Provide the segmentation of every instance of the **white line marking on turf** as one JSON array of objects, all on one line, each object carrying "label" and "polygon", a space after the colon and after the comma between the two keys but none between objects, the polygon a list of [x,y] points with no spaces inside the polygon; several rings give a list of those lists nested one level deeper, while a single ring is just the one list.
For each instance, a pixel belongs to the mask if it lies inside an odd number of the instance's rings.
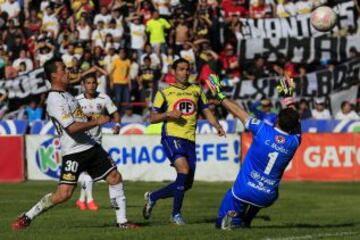
[{"label": "white line marking on turf", "polygon": [[262,240],[303,240],[314,239],[330,237],[339,237],[350,236],[354,236],[360,234],[357,232],[337,232],[333,233],[324,233],[312,235],[306,234],[308,235],[298,236],[294,236],[282,238],[265,238]]}]

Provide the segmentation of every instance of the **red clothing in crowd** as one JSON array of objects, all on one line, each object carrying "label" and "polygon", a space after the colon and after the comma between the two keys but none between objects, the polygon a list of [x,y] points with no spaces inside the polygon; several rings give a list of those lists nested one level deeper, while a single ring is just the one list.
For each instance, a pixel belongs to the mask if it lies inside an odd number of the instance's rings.
[{"label": "red clothing in crowd", "polygon": [[[226,71],[230,69],[230,66],[238,62],[238,57],[235,55],[227,56],[227,54],[223,51],[220,55],[219,59],[222,64],[222,68]],[[241,73],[240,71],[240,67],[236,67],[236,68],[231,69],[231,72],[234,77],[240,77]]]},{"label": "red clothing in crowd", "polygon": [[175,77],[171,72],[170,70],[165,76],[164,81],[164,82],[168,84],[172,84],[176,83],[176,81]]},{"label": "red clothing in crowd", "polygon": [[210,74],[215,73],[211,68],[209,64],[204,64],[200,72],[199,76],[198,80],[199,79],[200,84],[206,88],[207,88],[206,81],[206,80],[209,76]]},{"label": "red clothing in crowd", "polygon": [[230,16],[234,14],[238,15],[242,17],[247,16],[248,14],[248,10],[244,7],[246,6],[241,5],[237,5],[231,0],[224,0],[221,4],[221,5],[225,12],[226,17]]}]

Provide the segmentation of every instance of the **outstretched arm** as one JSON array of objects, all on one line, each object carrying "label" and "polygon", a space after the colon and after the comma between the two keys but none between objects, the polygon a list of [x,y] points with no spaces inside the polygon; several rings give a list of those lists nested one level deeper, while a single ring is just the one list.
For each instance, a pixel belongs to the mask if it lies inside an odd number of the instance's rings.
[{"label": "outstretched arm", "polygon": [[229,111],[236,117],[240,119],[243,124],[245,125],[245,124],[248,119],[250,115],[238,104],[232,100],[226,99],[225,98],[222,102],[222,106],[223,106]]}]

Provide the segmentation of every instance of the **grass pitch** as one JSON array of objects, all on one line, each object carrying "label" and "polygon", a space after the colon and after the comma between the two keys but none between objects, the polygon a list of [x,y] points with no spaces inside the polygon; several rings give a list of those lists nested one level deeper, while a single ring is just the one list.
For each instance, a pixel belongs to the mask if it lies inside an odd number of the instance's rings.
[{"label": "grass pitch", "polygon": [[103,183],[95,184],[94,189],[94,196],[100,206],[99,212],[81,211],[75,208],[75,201],[78,196],[78,188],[70,201],[54,208],[34,220],[28,229],[20,232],[12,232],[11,227],[12,221],[22,212],[28,209],[46,193],[54,190],[56,182],[36,182],[32,181],[19,184],[0,184],[0,240],[17,239],[32,239],[37,240],[48,239],[55,240],[84,239],[88,240],[97,239],[152,239],[156,240],[175,239],[238,239],[285,240],[331,239],[360,239],[360,196],[359,183],[282,183],[279,200],[272,207],[262,210],[254,221],[252,229],[227,231],[214,230],[214,222],[222,196],[231,185],[231,183],[212,183],[196,182],[192,190],[186,194],[183,209],[183,215],[188,225],[178,227],[169,223],[172,200],[159,201],[154,209],[150,221],[143,220],[141,212],[144,202],[142,193],[166,185],[162,183],[126,182],[127,208],[129,220],[143,225],[142,229],[130,230],[120,230],[114,227],[115,221],[115,213],[109,206],[107,186]]}]

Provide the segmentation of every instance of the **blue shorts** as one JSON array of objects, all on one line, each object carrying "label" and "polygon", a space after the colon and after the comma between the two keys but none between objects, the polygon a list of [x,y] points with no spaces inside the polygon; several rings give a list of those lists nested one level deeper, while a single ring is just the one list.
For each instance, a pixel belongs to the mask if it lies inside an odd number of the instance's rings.
[{"label": "blue shorts", "polygon": [[175,160],[181,157],[185,157],[187,159],[190,169],[194,171],[196,166],[196,157],[195,142],[188,140],[180,138],[168,136],[164,136],[166,137],[162,137],[161,142],[163,146],[165,152],[172,165],[174,164]]}]

